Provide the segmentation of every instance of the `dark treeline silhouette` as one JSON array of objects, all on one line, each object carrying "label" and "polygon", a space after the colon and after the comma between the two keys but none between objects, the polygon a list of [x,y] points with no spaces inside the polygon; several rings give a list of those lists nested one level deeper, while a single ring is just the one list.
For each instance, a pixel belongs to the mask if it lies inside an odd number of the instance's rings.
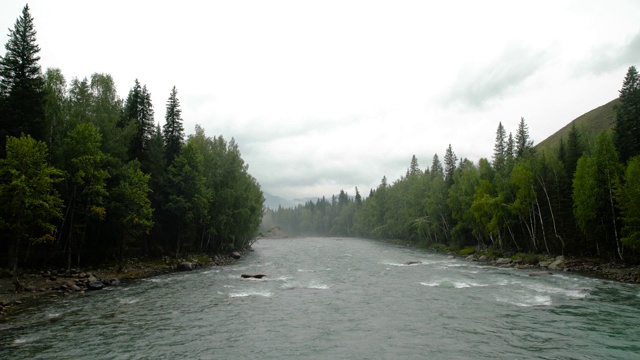
[{"label": "dark treeline silhouette", "polygon": [[43,74],[40,67],[33,19],[26,5],[9,34],[5,57],[0,58],[0,185],[0,253],[0,264],[16,269],[19,264],[33,266],[64,265],[68,267],[144,255],[176,255],[197,252],[211,254],[244,248],[256,235],[263,211],[263,196],[259,185],[249,173],[234,140],[206,136],[202,128],[196,127],[195,134],[185,137],[177,88],[172,88],[166,104],[165,124],[162,128],[154,121],[154,111],[149,90],[137,80],[124,101],[118,97],[113,79],[107,74],[95,73],[88,79],[73,79],[68,83],[59,69],[49,69]]},{"label": "dark treeline silhouette", "polygon": [[342,191],[328,200],[324,198],[291,208],[268,210],[263,220],[265,227],[276,227],[293,234],[347,236],[362,236],[387,239],[401,239],[425,245],[445,246],[456,249],[472,247],[505,251],[594,256],[610,260],[636,261],[640,244],[640,121],[640,82],[635,67],[630,67],[620,92],[620,103],[616,109],[616,123],[612,131],[590,139],[574,126],[566,139],[562,139],[557,149],[541,150],[533,147],[525,120],[521,119],[514,138],[499,123],[491,160],[482,157],[477,164],[467,159],[458,160],[450,145],[446,150],[443,163],[435,154],[429,167],[420,170],[417,158],[413,156],[406,174],[390,185],[384,176],[381,182],[364,200],[356,187],[355,198]]}]

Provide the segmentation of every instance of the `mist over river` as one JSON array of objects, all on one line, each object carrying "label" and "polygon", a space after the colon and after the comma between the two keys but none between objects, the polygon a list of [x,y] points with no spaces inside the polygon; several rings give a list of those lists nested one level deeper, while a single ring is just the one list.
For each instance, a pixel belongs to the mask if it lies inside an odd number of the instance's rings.
[{"label": "mist over river", "polygon": [[[172,274],[128,283],[82,297],[43,302],[0,324],[0,359],[418,359],[640,359],[640,287],[561,272],[548,277],[531,277],[527,271],[498,268],[416,249],[365,239],[309,238],[285,239],[262,239],[253,245],[255,250],[233,265]],[[243,279],[240,274],[267,274],[264,279]],[[407,261],[421,261],[421,264],[403,265]]]}]

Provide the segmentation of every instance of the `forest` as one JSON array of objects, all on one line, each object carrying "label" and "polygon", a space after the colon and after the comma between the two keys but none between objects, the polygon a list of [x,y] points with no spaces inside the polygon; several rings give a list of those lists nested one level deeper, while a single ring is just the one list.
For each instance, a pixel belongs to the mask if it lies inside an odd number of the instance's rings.
[{"label": "forest", "polygon": [[249,173],[234,139],[227,140],[222,136],[209,137],[198,125],[192,135],[186,137],[177,89],[170,89],[163,125],[156,123],[149,90],[136,79],[125,100],[118,97],[113,78],[105,73],[94,73],[88,78],[67,80],[58,68],[40,69],[35,26],[27,4],[10,31],[4,57],[0,57],[0,199],[0,255],[0,264],[15,271],[18,266],[83,266],[141,256],[180,256],[187,253],[212,254],[243,249],[255,238],[263,213],[264,198],[258,182]]},{"label": "forest", "polygon": [[640,247],[640,81],[636,67],[630,66],[619,92],[619,102],[615,109],[615,122],[608,131],[592,136],[573,125],[567,137],[552,149],[539,149],[533,145],[525,119],[521,118],[514,137],[499,122],[491,159],[482,158],[476,163],[464,158],[458,159],[450,144],[442,160],[435,153],[430,165],[421,169],[415,154],[411,159],[405,175],[390,184],[386,177],[364,198],[356,187],[353,196],[343,190],[329,199],[323,197],[292,208],[267,209],[264,220],[264,227],[277,227],[288,233],[302,235],[359,236],[406,241],[423,246],[454,250],[475,249],[491,252],[523,253],[593,257],[613,261],[637,262]]}]

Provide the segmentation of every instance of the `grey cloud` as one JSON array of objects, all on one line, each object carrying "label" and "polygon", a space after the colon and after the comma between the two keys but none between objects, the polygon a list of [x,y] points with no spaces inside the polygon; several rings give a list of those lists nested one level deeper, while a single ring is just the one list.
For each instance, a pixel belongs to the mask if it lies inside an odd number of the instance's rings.
[{"label": "grey cloud", "polygon": [[546,62],[549,57],[548,51],[538,51],[517,45],[512,45],[505,48],[503,52],[494,60],[489,63],[479,65],[475,64],[462,71],[454,82],[450,91],[444,95],[444,105],[459,105],[470,108],[482,108],[491,101],[502,97],[509,91],[515,88],[539,70]]},{"label": "grey cloud", "polygon": [[577,69],[598,75],[617,70],[621,67],[626,67],[640,63],[640,30],[629,41],[622,45],[606,44],[592,51],[591,57],[581,64]]}]

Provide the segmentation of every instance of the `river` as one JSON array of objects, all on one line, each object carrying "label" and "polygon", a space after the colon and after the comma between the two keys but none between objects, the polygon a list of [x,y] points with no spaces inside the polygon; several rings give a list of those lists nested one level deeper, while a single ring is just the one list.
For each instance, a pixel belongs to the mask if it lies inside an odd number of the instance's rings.
[{"label": "river", "polygon": [[[85,296],[45,302],[20,313],[10,321],[0,324],[0,359],[421,359],[640,359],[640,287],[566,273],[545,277],[530,277],[527,271],[498,268],[413,248],[364,239],[313,238],[261,239],[253,246],[254,250],[234,265],[166,275],[127,283]],[[269,275],[262,279],[242,279],[240,274],[259,273]],[[406,261],[421,261],[420,265],[404,265]]]}]

